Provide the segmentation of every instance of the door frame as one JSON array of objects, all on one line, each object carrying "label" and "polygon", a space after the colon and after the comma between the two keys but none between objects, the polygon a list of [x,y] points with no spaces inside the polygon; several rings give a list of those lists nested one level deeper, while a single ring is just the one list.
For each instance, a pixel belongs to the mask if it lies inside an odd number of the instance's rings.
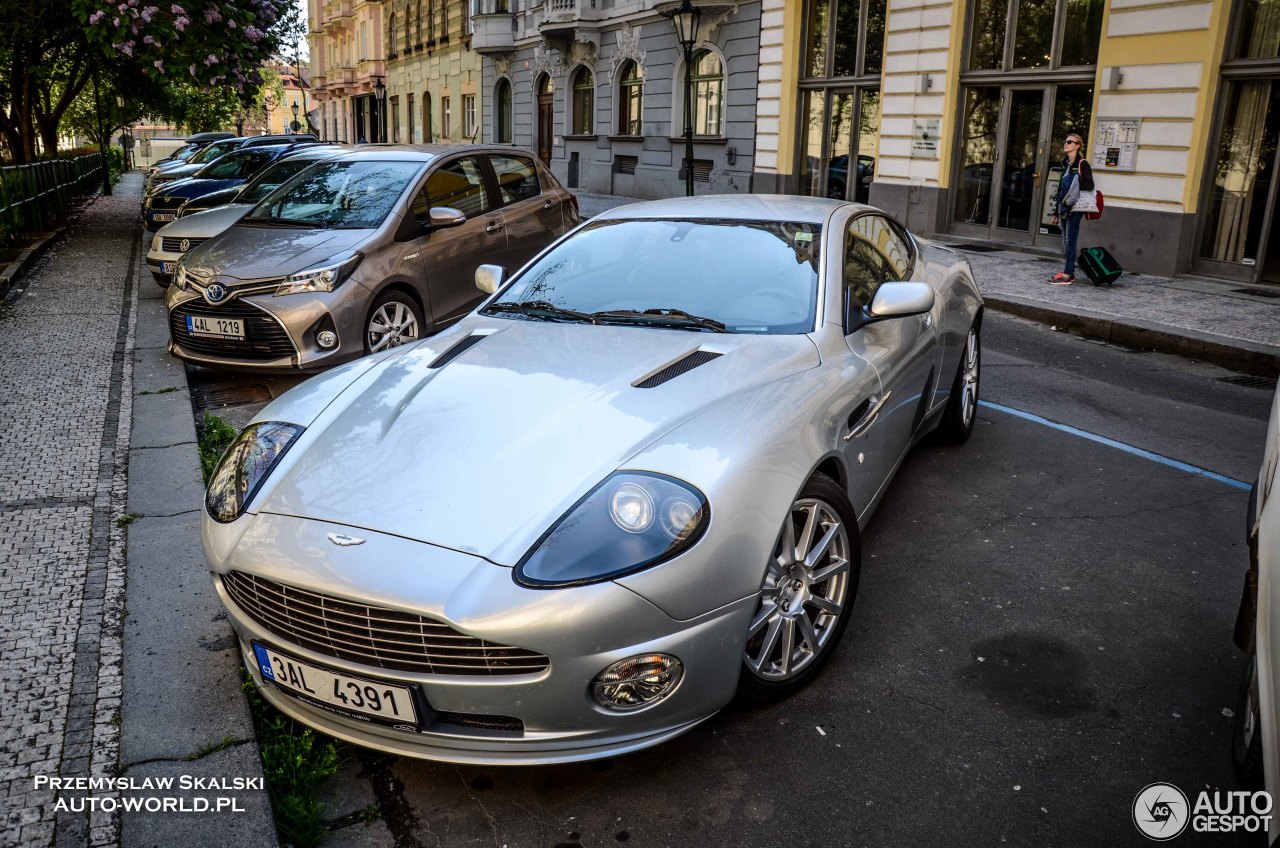
[{"label": "door frame", "polygon": [[[544,73],[535,80],[534,91],[535,113],[535,148],[537,157],[549,168],[554,154],[555,90],[550,75]],[[546,119],[544,122],[544,109],[546,114]],[[546,133],[544,146],[544,128]],[[544,86],[547,90],[543,91]]]}]

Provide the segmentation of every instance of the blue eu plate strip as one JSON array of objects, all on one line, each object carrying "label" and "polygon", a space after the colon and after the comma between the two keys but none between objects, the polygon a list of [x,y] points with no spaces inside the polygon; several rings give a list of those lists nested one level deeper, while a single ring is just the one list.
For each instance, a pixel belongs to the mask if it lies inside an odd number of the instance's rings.
[{"label": "blue eu plate strip", "polygon": [[274,681],[274,677],[266,648],[259,644],[253,642],[253,647],[256,658],[258,662],[260,672],[265,679]]},{"label": "blue eu plate strip", "polygon": [[1067,425],[1051,421],[1040,416],[1013,408],[985,401],[979,401],[980,406],[1027,420],[1101,444],[1192,474],[1214,480],[1247,492],[1252,488],[1250,484],[1186,463],[1176,460],[1121,442]]}]

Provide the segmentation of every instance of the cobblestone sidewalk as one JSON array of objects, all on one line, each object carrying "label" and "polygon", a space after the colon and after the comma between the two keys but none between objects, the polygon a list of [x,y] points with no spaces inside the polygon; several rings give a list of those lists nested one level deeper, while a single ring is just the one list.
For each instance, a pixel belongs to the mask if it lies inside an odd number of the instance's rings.
[{"label": "cobblestone sidewalk", "polygon": [[4,799],[0,846],[114,845],[119,823],[102,813],[55,813],[55,792],[35,787],[35,776],[113,776],[117,765],[121,679],[120,634],[124,580],[124,529],[115,521],[124,511],[132,378],[124,356],[131,343],[136,298],[131,271],[140,249],[140,229],[135,220],[142,175],[126,174],[111,197],[100,197],[82,212],[78,223],[31,274],[24,294],[12,304],[0,304],[0,497],[0,718],[0,798]]}]

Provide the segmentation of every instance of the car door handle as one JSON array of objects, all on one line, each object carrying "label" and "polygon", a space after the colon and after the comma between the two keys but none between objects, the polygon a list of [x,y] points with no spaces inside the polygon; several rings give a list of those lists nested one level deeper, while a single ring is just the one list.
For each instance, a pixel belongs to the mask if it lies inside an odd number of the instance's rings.
[{"label": "car door handle", "polygon": [[543,208],[548,210],[553,208],[559,205],[559,201],[555,199],[549,199],[544,202]]},{"label": "car door handle", "polygon": [[486,227],[486,232],[491,234],[500,232],[503,228],[502,222],[495,220],[489,223]]},{"label": "car door handle", "polygon": [[879,397],[870,398],[859,405],[848,418],[849,433],[842,439],[846,442],[866,432],[875,424],[881,410],[892,395],[892,390]]}]

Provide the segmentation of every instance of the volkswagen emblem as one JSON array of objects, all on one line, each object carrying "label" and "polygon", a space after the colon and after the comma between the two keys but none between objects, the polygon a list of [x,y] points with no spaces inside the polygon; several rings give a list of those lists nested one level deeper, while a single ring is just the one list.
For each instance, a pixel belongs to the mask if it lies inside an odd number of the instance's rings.
[{"label": "volkswagen emblem", "polygon": [[354,546],[362,544],[366,541],[363,538],[355,537],[349,535],[336,533],[326,533],[326,538],[335,545],[340,546]]},{"label": "volkswagen emblem", "polygon": [[180,242],[179,246],[181,251],[185,253],[190,250],[191,245],[189,239],[184,238]]},{"label": "volkswagen emblem", "polygon": [[227,289],[222,285],[217,283],[213,283],[206,288],[204,294],[205,300],[211,304],[216,304],[221,302],[227,297],[228,293]]}]

